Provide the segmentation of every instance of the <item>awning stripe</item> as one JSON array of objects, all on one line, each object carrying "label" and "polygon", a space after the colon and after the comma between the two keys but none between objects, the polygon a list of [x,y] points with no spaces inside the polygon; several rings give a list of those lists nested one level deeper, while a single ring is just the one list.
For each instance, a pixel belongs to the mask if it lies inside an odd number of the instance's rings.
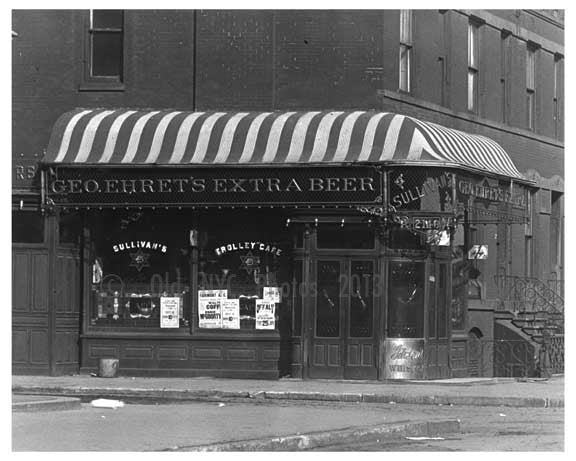
[{"label": "awning stripe", "polygon": [[167,128],[169,124],[173,118],[182,112],[173,112],[164,116],[159,123],[155,131],[154,136],[150,150],[146,159],[144,163],[154,163],[157,159],[160,153],[161,148],[164,140],[164,136]]},{"label": "awning stripe", "polygon": [[129,163],[133,161],[136,155],[140,141],[144,128],[148,122],[152,117],[161,112],[157,111],[153,111],[139,118],[134,127],[130,136],[127,149],[125,154],[122,160],[122,163]]},{"label": "awning stripe", "polygon": [[410,161],[432,161],[452,163],[511,177],[522,178],[506,151],[491,139],[445,127],[408,116],[383,112],[352,111],[268,112],[191,112],[164,110],[91,109],[77,109],[63,115],[55,124],[44,162],[52,164],[188,164],[265,164],[280,163],[295,164],[318,163]]},{"label": "awning stripe", "polygon": [[67,153],[71,138],[75,127],[79,120],[86,115],[92,112],[92,110],[85,110],[78,113],[73,116],[68,123],[64,132],[59,150],[54,161],[57,162],[62,162]]},{"label": "awning stripe", "polygon": [[391,120],[387,131],[385,140],[380,158],[381,161],[393,159],[395,153],[396,153],[399,135],[404,121],[405,117],[401,115],[394,115]]}]

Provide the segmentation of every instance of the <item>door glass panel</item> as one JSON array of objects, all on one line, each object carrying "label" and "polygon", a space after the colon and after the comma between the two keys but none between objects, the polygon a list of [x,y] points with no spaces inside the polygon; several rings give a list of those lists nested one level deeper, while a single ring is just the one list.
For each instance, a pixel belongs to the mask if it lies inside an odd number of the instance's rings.
[{"label": "door glass panel", "polygon": [[373,275],[374,269],[372,261],[352,261],[350,275],[350,312],[349,317],[350,321],[349,332],[349,337],[372,337],[373,297]]},{"label": "door glass panel", "polygon": [[338,337],[340,334],[340,321],[339,317],[340,303],[340,278],[341,270],[339,261],[318,261],[317,278],[316,309],[316,337]]},{"label": "door glass panel", "polygon": [[302,317],[303,295],[303,261],[297,259],[294,264],[292,295],[293,297],[293,336],[302,336]]},{"label": "door glass panel", "polygon": [[438,337],[443,338],[447,337],[448,309],[449,308],[447,300],[447,264],[440,264],[439,267],[438,294]]},{"label": "door glass panel", "polygon": [[436,336],[436,285],[438,282],[436,279],[434,269],[435,266],[432,265],[428,285],[428,337],[433,338],[437,337]]},{"label": "door glass panel", "polygon": [[424,311],[424,263],[400,262],[390,262],[389,282],[388,323],[388,336],[392,338],[423,338]]}]

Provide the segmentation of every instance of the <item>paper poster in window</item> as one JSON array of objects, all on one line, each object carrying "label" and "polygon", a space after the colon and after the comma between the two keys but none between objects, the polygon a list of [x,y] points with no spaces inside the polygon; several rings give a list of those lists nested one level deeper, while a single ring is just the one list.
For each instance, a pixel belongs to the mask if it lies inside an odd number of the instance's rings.
[{"label": "paper poster in window", "polygon": [[203,298],[199,297],[198,304],[199,324],[199,328],[221,328],[222,324],[221,311],[221,306],[222,298]]},{"label": "paper poster in window", "polygon": [[280,303],[280,291],[278,287],[263,287],[263,300],[268,302],[279,303]]},{"label": "paper poster in window", "polygon": [[222,316],[222,329],[240,329],[240,308],[239,299],[227,299],[221,300]]},{"label": "paper poster in window", "polygon": [[179,326],[180,298],[178,297],[160,297],[160,328],[178,328]]},{"label": "paper poster in window", "polygon": [[263,300],[256,300],[256,329],[275,329],[275,303]]}]

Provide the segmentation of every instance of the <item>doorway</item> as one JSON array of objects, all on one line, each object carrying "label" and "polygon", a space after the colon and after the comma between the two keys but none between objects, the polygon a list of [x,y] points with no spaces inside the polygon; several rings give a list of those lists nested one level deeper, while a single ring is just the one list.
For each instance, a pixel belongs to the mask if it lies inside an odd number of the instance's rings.
[{"label": "doorway", "polygon": [[307,298],[309,304],[306,308],[308,329],[307,368],[309,378],[351,379],[377,379],[377,368],[376,301],[375,288],[380,285],[374,281],[376,277],[377,259],[368,257],[336,257],[320,256],[311,263],[312,293]]}]

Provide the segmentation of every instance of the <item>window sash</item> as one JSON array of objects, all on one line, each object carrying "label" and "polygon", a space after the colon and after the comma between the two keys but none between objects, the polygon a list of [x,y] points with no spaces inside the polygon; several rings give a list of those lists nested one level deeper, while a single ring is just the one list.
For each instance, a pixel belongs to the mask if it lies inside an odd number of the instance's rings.
[{"label": "window sash", "polygon": [[475,111],[477,106],[477,91],[478,75],[476,69],[469,68],[468,73],[468,86],[467,103],[467,107],[469,111]]},{"label": "window sash", "polygon": [[478,68],[478,26],[469,22],[468,31],[468,67],[476,69]]},{"label": "window sash", "polygon": [[399,88],[401,91],[410,92],[411,88],[410,87],[411,71],[410,73],[411,61],[411,47],[401,43],[399,53]]},{"label": "window sash", "polygon": [[400,43],[407,45],[412,45],[412,10],[400,10]]},{"label": "window sash", "polygon": [[529,130],[534,130],[535,126],[535,94],[533,90],[527,89],[527,93],[526,97],[527,103],[527,126]]},{"label": "window sash", "polygon": [[[87,74],[88,78],[93,79],[100,79],[108,81],[112,80],[121,82],[123,78],[123,55],[124,51],[123,28],[124,15],[122,10],[109,10],[113,13],[118,13],[119,17],[112,19],[120,24],[120,27],[100,25],[95,26],[94,14],[96,10],[90,10],[89,27],[89,47],[88,51],[89,55]],[[105,50],[110,50],[111,49],[115,52],[103,54]]]},{"label": "window sash", "polygon": [[529,48],[527,49],[526,72],[526,86],[528,90],[535,90],[535,51]]}]

